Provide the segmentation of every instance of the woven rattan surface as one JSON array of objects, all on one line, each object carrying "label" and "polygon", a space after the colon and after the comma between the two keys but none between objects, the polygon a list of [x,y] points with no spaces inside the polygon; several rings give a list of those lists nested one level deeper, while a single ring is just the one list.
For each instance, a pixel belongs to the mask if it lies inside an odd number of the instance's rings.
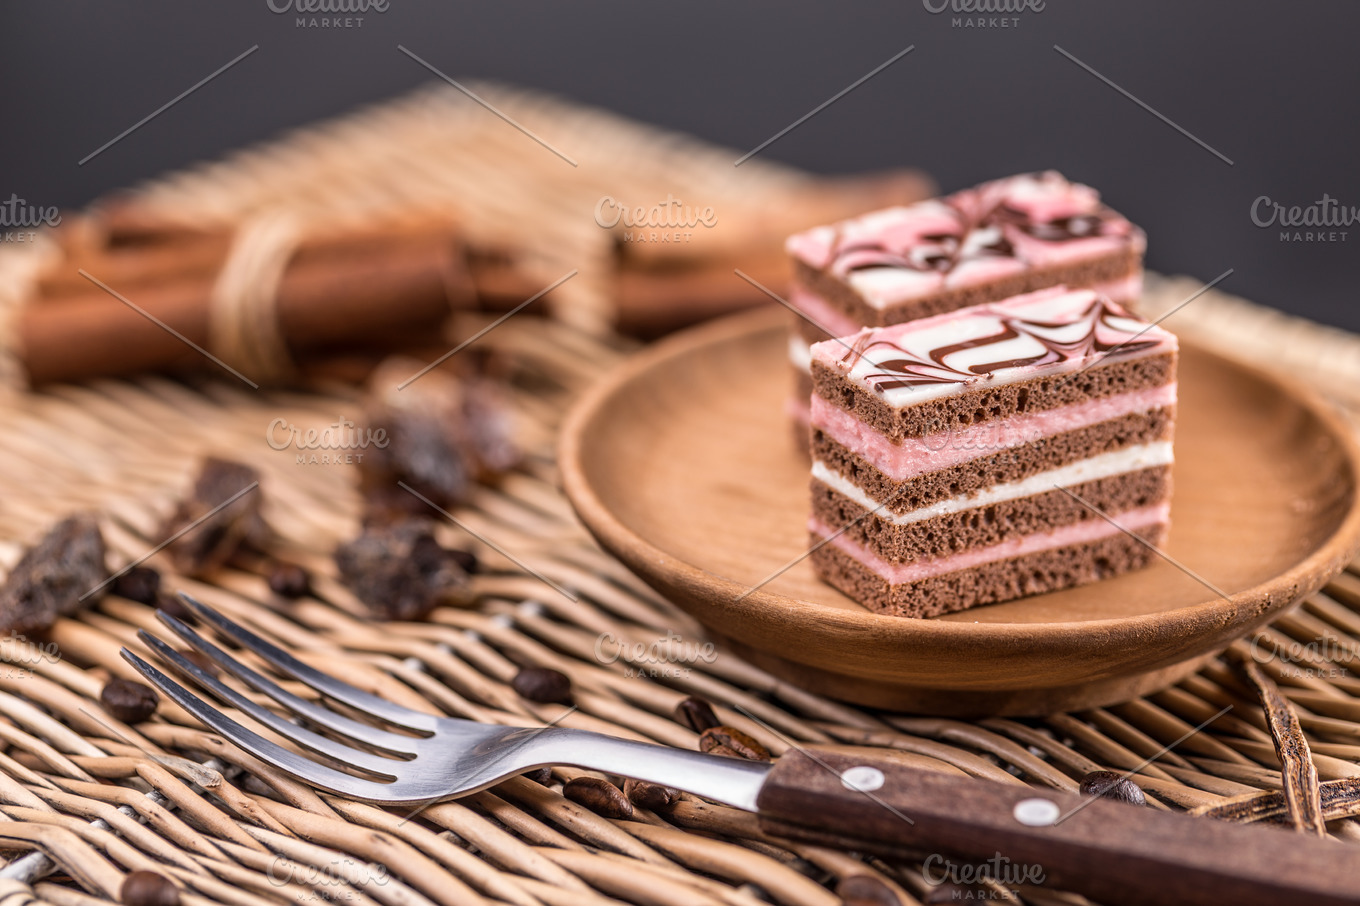
[{"label": "woven rattan surface", "polygon": [[[473,548],[484,563],[470,608],[438,608],[425,622],[374,624],[337,579],[329,552],[356,532],[361,508],[353,465],[315,463],[302,450],[271,448],[266,434],[276,418],[306,429],[361,415],[357,390],[335,386],[308,393],[254,390],[229,379],[184,383],[158,377],[10,393],[0,403],[0,569],[9,570],[28,543],[69,511],[97,510],[115,569],[162,544],[158,532],[204,455],[226,456],[259,468],[265,518],[282,539],[281,553],[313,570],[314,594],[292,603],[273,597],[259,571],[228,567],[208,583],[178,578],[158,554],[149,559],[170,581],[319,666],[409,707],[503,724],[557,723],[693,749],[697,736],[672,715],[676,704],[693,694],[776,754],[804,741],[889,751],[925,768],[1071,791],[1090,770],[1131,770],[1156,807],[1212,814],[1202,820],[1290,821],[1270,722],[1253,685],[1228,654],[1178,686],[1123,706],[1041,719],[961,721],[867,712],[809,695],[722,652],[710,656],[697,627],[593,545],[555,484],[555,430],[571,398],[622,358],[631,346],[598,327],[525,316],[510,319],[478,341],[503,356],[526,463],[496,488],[482,488],[439,529],[447,544]],[[108,675],[133,676],[117,652],[156,622],[149,607],[110,595],[89,611],[58,622],[47,639],[0,639],[0,901],[75,903],[115,900],[125,873],[151,867],[180,883],[187,903],[275,903],[335,899],[358,903],[671,904],[835,904],[871,875],[906,904],[927,898],[939,871],[764,838],[750,815],[687,797],[663,816],[639,809],[632,820],[607,820],[561,796],[561,784],[583,772],[559,768],[548,786],[521,777],[464,800],[430,806],[416,816],[317,794],[237,751],[164,701],[154,720],[129,728],[105,713],[97,698]],[[1331,837],[1360,846],[1360,678],[1352,668],[1360,649],[1360,563],[1296,610],[1237,647],[1293,705],[1322,783],[1319,801]],[[1360,341],[1209,292],[1171,317],[1169,328],[1228,338],[1239,355],[1290,332],[1289,352],[1317,385],[1338,399],[1349,395],[1360,367]],[[577,708],[527,702],[509,684],[524,663],[553,667],[572,677]],[[202,172],[152,187],[167,206],[181,193],[185,215],[210,211]],[[1193,281],[1158,282],[1146,305],[1167,312],[1197,289]],[[40,248],[5,258],[0,283],[17,296]],[[672,633],[685,656],[659,663],[634,649]],[[431,93],[362,116],[428,115]],[[279,146],[212,171],[242,173],[289,148]],[[1022,902],[1082,902],[1059,892],[1026,887]],[[469,317],[454,331],[466,336],[492,319]],[[1163,751],[1228,704],[1233,710]],[[970,896],[1013,897],[995,884]]]}]

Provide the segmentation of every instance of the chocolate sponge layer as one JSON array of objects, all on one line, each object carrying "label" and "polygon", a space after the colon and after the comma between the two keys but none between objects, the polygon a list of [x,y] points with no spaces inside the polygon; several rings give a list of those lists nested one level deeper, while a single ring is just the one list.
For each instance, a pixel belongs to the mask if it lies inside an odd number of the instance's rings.
[{"label": "chocolate sponge layer", "polygon": [[844,528],[843,537],[868,549],[884,560],[900,564],[950,555],[975,547],[986,547],[1017,537],[1050,530],[1093,517],[1092,506],[1106,513],[1116,513],[1153,505],[1169,499],[1171,491],[1171,467],[1157,466],[1078,484],[1064,490],[1055,488],[1041,493],[899,525],[868,510],[817,479],[812,479],[812,511],[815,518],[835,531]]},{"label": "chocolate sponge layer", "polygon": [[[834,545],[821,543],[822,539],[812,534],[811,543],[816,546],[809,557],[819,577],[870,609],[880,613],[906,617],[930,617],[973,607],[1098,581],[1146,566],[1157,555],[1143,542],[1123,532],[1091,542],[996,561],[907,584],[894,585]],[[1154,525],[1135,533],[1149,544],[1160,545],[1166,530],[1165,525]]]}]

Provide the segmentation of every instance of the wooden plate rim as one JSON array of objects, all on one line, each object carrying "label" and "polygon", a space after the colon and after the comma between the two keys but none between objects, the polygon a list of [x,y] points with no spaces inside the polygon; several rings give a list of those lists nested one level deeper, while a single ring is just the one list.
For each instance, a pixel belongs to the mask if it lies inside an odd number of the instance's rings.
[{"label": "wooden plate rim", "polygon": [[[1311,388],[1183,340],[1182,344],[1278,388],[1316,418],[1341,445],[1350,472],[1351,494],[1348,513],[1331,536],[1302,561],[1277,577],[1224,598],[1151,614],[1082,621],[978,623],[906,618],[840,609],[760,590],[740,598],[746,587],[660,550],[626,526],[604,504],[586,476],[582,453],[589,426],[612,395],[646,372],[703,347],[777,328],[784,311],[764,308],[713,321],[668,337],[638,352],[590,387],[567,413],[558,443],[559,467],[564,491],[584,524],[597,540],[645,580],[654,572],[642,565],[665,560],[667,584],[687,587],[709,601],[724,600],[731,612],[722,622],[743,623],[744,618],[769,619],[771,609],[786,610],[792,601],[805,610],[789,616],[823,623],[828,629],[861,631],[867,626],[906,641],[989,648],[1002,642],[1016,654],[1065,653],[1103,649],[1132,637],[1149,647],[1213,626],[1220,633],[1239,625],[1254,624],[1321,587],[1360,553],[1360,508],[1356,500],[1360,484],[1360,446],[1341,416]],[[728,633],[742,641],[740,633]],[[684,601],[675,602],[688,611]]]}]

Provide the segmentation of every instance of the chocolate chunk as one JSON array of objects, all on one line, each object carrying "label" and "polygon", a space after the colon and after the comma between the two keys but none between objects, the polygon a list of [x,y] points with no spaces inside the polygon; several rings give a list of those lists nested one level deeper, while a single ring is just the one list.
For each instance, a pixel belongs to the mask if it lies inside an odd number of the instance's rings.
[{"label": "chocolate chunk", "polygon": [[0,632],[26,633],[42,631],[50,627],[58,616],[71,615],[85,604],[97,601],[104,589],[95,590],[108,577],[104,562],[104,542],[97,522],[89,514],[78,514],[62,520],[21,557],[0,589]]},{"label": "chocolate chunk", "polygon": [[476,574],[480,568],[480,563],[476,554],[470,551],[461,549],[449,549],[449,555],[470,575]]},{"label": "chocolate chunk", "polygon": [[165,876],[153,871],[139,870],[131,873],[124,879],[119,892],[119,901],[127,906],[179,906],[181,900],[178,888]]},{"label": "chocolate chunk", "polygon": [[376,617],[393,620],[417,620],[442,603],[465,603],[468,577],[455,554],[439,545],[428,520],[406,519],[391,524],[366,526],[358,538],[340,546],[333,555],[342,580]]},{"label": "chocolate chunk", "polygon": [[259,474],[254,468],[237,462],[207,457],[188,497],[181,502],[162,530],[164,537],[176,537],[165,548],[176,568],[187,575],[202,576],[220,567],[246,542],[259,546],[264,543],[267,531],[260,513]]},{"label": "chocolate chunk", "polygon": [[606,818],[619,819],[628,819],[633,817],[634,812],[632,804],[618,787],[602,779],[587,776],[573,779],[563,786],[563,796]]},{"label": "chocolate chunk", "polygon": [[196,620],[195,616],[179,595],[162,591],[158,596],[156,602],[156,607],[179,620],[192,624]]},{"label": "chocolate chunk", "polygon": [[570,678],[559,671],[542,667],[527,667],[519,671],[512,681],[512,686],[519,695],[530,701],[569,705],[573,703]]},{"label": "chocolate chunk", "polygon": [[158,708],[159,696],[155,689],[143,683],[119,678],[115,678],[106,683],[100,693],[100,701],[107,712],[124,723],[139,723],[150,718]]},{"label": "chocolate chunk", "polygon": [[711,728],[720,726],[721,722],[717,717],[709,703],[703,699],[691,696],[681,701],[674,710],[674,715],[678,721],[697,733],[701,733]]},{"label": "chocolate chunk", "polygon": [[154,568],[143,566],[134,566],[117,576],[111,587],[113,594],[147,605],[154,605],[158,599],[161,581],[160,573]]},{"label": "chocolate chunk", "polygon": [[269,587],[273,593],[285,598],[296,599],[309,593],[311,585],[310,575],[306,569],[298,564],[285,561],[274,561],[269,568],[267,579]]},{"label": "chocolate chunk", "polygon": [[764,746],[753,738],[739,730],[726,726],[717,726],[706,730],[701,734],[698,745],[701,751],[728,756],[734,755],[749,760],[770,761],[770,754]]},{"label": "chocolate chunk", "polygon": [[[367,429],[374,435],[381,431],[384,443],[375,443],[360,462],[361,490],[380,507],[411,511],[411,500],[421,507],[425,504],[397,486],[399,481],[442,508],[463,503],[475,481],[492,481],[519,462],[521,455],[514,442],[509,410],[494,382],[477,378],[464,379],[437,368],[412,379],[425,366],[412,359],[392,358],[378,366],[370,380],[370,397],[366,407]],[[395,487],[409,500],[403,502],[392,492]]]},{"label": "chocolate chunk", "polygon": [[1079,790],[1082,794],[1140,806],[1146,804],[1146,798],[1141,788],[1134,782],[1123,775],[1114,772],[1101,770],[1090,772],[1080,781]]}]

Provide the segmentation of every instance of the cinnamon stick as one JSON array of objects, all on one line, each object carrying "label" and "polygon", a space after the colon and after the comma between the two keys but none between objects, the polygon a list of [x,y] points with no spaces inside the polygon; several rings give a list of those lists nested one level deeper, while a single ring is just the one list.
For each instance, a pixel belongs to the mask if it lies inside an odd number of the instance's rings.
[{"label": "cinnamon stick", "polygon": [[[400,242],[345,246],[346,251],[297,256],[280,280],[276,308],[281,334],[293,355],[361,339],[376,332],[406,328],[436,328],[453,307],[474,307],[476,294],[463,264],[462,251],[447,231]],[[189,368],[216,367],[183,341],[87,280],[88,290],[24,307],[18,325],[21,359],[33,384]],[[129,290],[93,271],[89,273],[197,346],[208,347],[214,274],[178,276],[161,282],[134,281]]]},{"label": "cinnamon stick", "polygon": [[[62,264],[40,277],[37,283],[39,298],[45,300],[90,294],[91,284],[78,273],[81,268],[110,284],[131,289],[135,286],[192,278],[213,281],[228,256],[233,237],[232,231],[218,228],[203,230],[166,226],[156,236],[156,241],[121,242],[111,233],[103,243],[68,243]],[[461,233],[450,220],[421,218],[398,222],[388,222],[358,229],[324,231],[304,237],[293,254],[291,264],[314,264],[357,255],[385,254],[388,250],[412,243],[444,242],[461,249]],[[102,230],[100,226],[92,226],[84,232]]]},{"label": "cinnamon stick", "polygon": [[[765,304],[777,304],[768,295],[737,275],[732,261],[718,261],[711,265],[663,271],[620,268],[615,279],[616,330],[643,339],[653,339],[669,332],[713,318]],[[782,254],[743,261],[739,264],[742,272],[779,295],[785,295],[790,268]]]},{"label": "cinnamon stick", "polygon": [[[121,287],[130,292],[140,285],[215,274],[226,259],[231,241],[231,235],[224,231],[172,238],[155,245],[127,247],[121,249],[84,245],[68,247],[66,257],[59,266],[40,276],[36,285],[39,300],[45,302],[73,295],[89,295],[94,287],[78,273],[83,269],[113,286]],[[305,249],[299,248],[298,257],[305,255]]]}]

